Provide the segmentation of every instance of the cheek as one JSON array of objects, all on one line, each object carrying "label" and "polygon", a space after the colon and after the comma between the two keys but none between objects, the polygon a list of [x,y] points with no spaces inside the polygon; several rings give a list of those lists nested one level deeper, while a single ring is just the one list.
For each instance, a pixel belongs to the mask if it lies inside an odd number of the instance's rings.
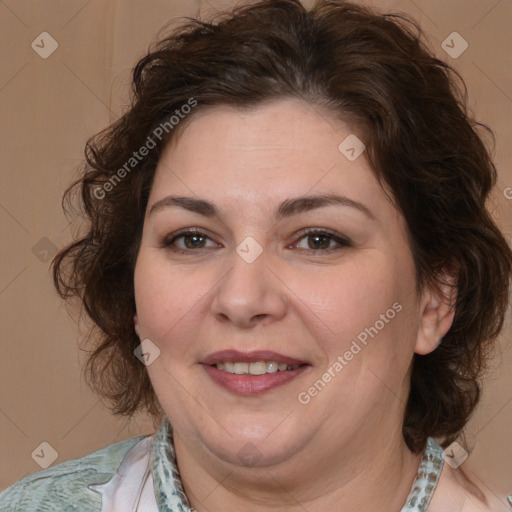
[{"label": "cheek", "polygon": [[350,339],[356,335],[363,329],[372,325],[398,300],[399,289],[389,268],[375,257],[371,257],[367,262],[361,261],[318,273],[305,273],[296,276],[294,288],[298,299],[313,310],[323,322],[326,329],[335,344]]},{"label": "cheek", "polygon": [[135,297],[136,306],[141,332],[144,336],[156,341],[164,331],[170,329],[179,313],[176,308],[180,306],[171,286],[171,277],[150,249],[141,248],[135,269],[134,279]]},{"label": "cheek", "polygon": [[188,342],[186,331],[190,330],[190,326],[196,324],[201,313],[207,304],[215,284],[214,276],[205,268],[197,270],[193,272],[180,270],[180,268],[167,262],[160,252],[147,248],[142,248],[135,268],[134,281],[136,306],[141,333],[145,337],[149,338],[161,348],[168,345],[163,342],[173,339],[173,346]]},{"label": "cheek", "polygon": [[[345,377],[351,376],[355,383],[363,375],[367,375],[371,384],[379,384],[372,372],[366,372],[365,368],[369,368],[388,382],[399,381],[408,368],[413,350],[417,327],[413,320],[417,315],[413,298],[415,293],[414,268],[408,259],[397,262],[376,251],[368,251],[365,256],[339,267],[336,272],[306,273],[296,277],[293,289],[304,305],[302,309],[311,320],[308,326],[323,354],[322,366],[326,369],[341,357]],[[343,386],[347,385],[344,377],[337,382],[344,382]]]}]

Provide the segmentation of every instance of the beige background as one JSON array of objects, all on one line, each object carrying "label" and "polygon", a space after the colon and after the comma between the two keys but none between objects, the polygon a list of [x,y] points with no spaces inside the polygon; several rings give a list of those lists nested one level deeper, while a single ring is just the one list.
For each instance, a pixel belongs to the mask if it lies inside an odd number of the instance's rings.
[{"label": "beige background", "polygon": [[[151,423],[142,416],[131,421],[115,418],[87,388],[81,376],[81,360],[77,346],[79,336],[75,320],[71,319],[52,287],[48,260],[56,248],[69,241],[72,231],[60,208],[62,191],[69,184],[81,159],[85,140],[117,117],[126,104],[130,70],[166,21],[177,15],[206,16],[219,7],[230,6],[233,1],[165,0],[6,0],[0,3],[0,75],[1,155],[0,222],[1,236],[0,267],[1,382],[0,391],[0,490],[40,468],[31,455],[42,442],[48,442],[58,454],[55,464],[82,455],[128,437],[152,431]],[[512,200],[507,200],[504,191],[512,185],[512,87],[511,0],[378,0],[371,4],[385,9],[402,10],[416,17],[425,29],[437,54],[457,67],[467,82],[471,105],[480,120],[490,125],[498,135],[495,156],[499,171],[499,184],[491,205],[496,218],[512,242]],[[501,350],[485,385],[484,399],[469,429],[469,439],[474,449],[464,466],[496,492],[512,492],[512,356],[510,321],[501,339]],[[441,42],[455,30],[470,44],[467,50],[457,59],[450,58],[441,47]],[[30,46],[40,33],[47,32],[58,42],[58,50],[44,60]]]}]

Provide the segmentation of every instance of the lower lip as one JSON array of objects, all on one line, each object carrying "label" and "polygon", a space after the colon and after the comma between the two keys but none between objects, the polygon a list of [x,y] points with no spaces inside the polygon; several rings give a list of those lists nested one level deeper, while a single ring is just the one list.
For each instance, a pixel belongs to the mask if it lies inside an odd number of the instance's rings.
[{"label": "lower lip", "polygon": [[293,370],[281,371],[261,375],[233,374],[216,368],[215,366],[203,365],[205,370],[212,380],[229,391],[236,394],[243,395],[257,395],[265,392],[287,383],[301,375],[308,368],[308,364]]}]

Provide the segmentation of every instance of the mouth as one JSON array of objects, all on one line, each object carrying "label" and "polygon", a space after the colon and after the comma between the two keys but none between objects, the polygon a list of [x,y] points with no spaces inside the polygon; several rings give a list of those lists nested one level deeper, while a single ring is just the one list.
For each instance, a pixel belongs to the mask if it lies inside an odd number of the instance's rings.
[{"label": "mouth", "polygon": [[294,379],[311,367],[310,363],[268,351],[256,351],[247,353],[231,350],[227,350],[214,353],[201,362],[206,372],[215,383],[235,394],[242,395],[254,395],[262,393],[283,385]]}]

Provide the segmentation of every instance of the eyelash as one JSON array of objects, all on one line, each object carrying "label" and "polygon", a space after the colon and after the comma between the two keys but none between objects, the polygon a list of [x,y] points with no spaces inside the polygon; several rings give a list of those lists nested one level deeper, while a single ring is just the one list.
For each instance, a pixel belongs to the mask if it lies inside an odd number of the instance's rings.
[{"label": "eyelash", "polygon": [[[296,245],[301,239],[315,235],[321,237],[328,238],[339,244],[338,247],[331,247],[327,249],[298,249],[304,251],[331,253],[331,252],[352,246],[351,242],[347,239],[329,231],[321,229],[308,229],[298,233],[299,237],[293,245]],[[198,236],[209,239],[209,237],[205,233],[195,229],[188,229],[172,235],[163,241],[162,247],[181,254],[190,254],[193,252],[197,252],[209,248],[187,249],[172,248],[172,246],[178,239],[192,235]]]}]

